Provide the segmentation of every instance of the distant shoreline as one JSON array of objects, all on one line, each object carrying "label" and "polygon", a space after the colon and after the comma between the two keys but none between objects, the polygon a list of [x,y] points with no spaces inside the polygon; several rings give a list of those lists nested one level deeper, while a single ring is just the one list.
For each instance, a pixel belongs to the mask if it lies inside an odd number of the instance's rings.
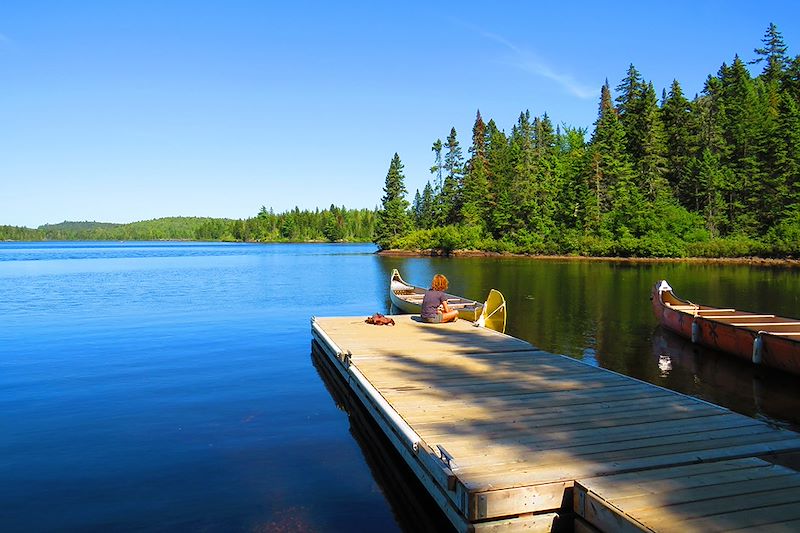
[{"label": "distant shoreline", "polygon": [[692,257],[686,258],[634,257],[590,256],[566,255],[542,255],[472,250],[455,250],[449,251],[432,249],[420,250],[387,249],[376,252],[377,255],[389,257],[450,257],[459,258],[482,257],[514,258],[549,261],[592,261],[638,263],[718,263],[737,265],[768,266],[800,267],[800,259],[789,259],[749,257],[719,258]]}]

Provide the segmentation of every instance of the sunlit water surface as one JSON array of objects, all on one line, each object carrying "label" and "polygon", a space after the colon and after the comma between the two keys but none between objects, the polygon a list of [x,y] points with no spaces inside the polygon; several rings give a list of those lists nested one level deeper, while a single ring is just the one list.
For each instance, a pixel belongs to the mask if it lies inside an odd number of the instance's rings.
[{"label": "sunlit water surface", "polygon": [[437,271],[451,278],[450,291],[481,300],[492,286],[506,294],[510,312],[508,332],[543,348],[655,383],[785,427],[800,429],[799,380],[749,366],[698,348],[656,327],[648,299],[651,284],[666,277],[680,295],[702,303],[798,317],[800,273],[793,269],[699,264],[597,262],[483,258],[455,259],[378,257],[372,245],[153,243],[0,243],[0,481],[0,522],[4,531],[169,530],[238,531],[388,531],[415,528],[415,519],[393,495],[390,483],[374,472],[373,456],[343,410],[339,409],[311,357],[310,316],[360,316],[391,311],[387,293],[389,272],[398,267],[406,280],[424,286]]}]

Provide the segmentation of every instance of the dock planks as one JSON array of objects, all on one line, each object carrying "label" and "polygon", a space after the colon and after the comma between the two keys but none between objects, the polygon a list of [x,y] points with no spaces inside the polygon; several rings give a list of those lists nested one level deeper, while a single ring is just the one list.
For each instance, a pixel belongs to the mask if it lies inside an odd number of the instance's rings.
[{"label": "dock planks", "polygon": [[575,512],[580,518],[596,528],[606,531],[714,532],[719,531],[796,531],[800,522],[800,472],[754,458],[734,460],[646,471],[577,481],[575,487]]},{"label": "dock planks", "polygon": [[800,436],[714,405],[565,357],[544,352],[524,341],[461,321],[451,324],[423,324],[413,315],[393,316],[396,326],[369,326],[360,317],[316,318],[311,322],[314,338],[458,530],[538,528],[545,531],[553,522],[553,512],[571,512],[574,481],[705,462],[800,450]]}]

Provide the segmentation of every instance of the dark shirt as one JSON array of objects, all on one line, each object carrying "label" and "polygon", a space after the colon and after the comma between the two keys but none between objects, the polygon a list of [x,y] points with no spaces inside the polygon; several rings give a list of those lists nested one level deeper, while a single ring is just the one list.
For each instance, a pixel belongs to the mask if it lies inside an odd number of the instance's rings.
[{"label": "dark shirt", "polygon": [[423,297],[421,313],[421,317],[426,318],[433,318],[437,316],[438,306],[447,300],[447,295],[441,291],[428,290]]}]

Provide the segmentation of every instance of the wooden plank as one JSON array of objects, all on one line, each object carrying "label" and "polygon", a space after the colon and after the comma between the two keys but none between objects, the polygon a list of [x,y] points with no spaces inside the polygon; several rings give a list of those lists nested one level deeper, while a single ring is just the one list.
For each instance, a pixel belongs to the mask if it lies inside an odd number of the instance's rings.
[{"label": "wooden plank", "polygon": [[[673,517],[671,521],[666,517],[654,522],[652,526],[647,525],[657,531],[703,532],[741,530],[746,528],[760,531],[763,525],[797,521],[800,517],[800,505],[795,502],[786,504],[770,506],[753,509],[747,509],[739,511],[693,519],[680,522],[680,528]],[[783,531],[792,531],[788,528]]]},{"label": "wooden plank", "polygon": [[508,533],[521,531],[535,533],[547,533],[558,530],[556,526],[560,516],[556,513],[544,513],[546,514],[530,515],[512,518],[495,520],[490,522],[477,523],[473,525],[475,533]]},{"label": "wooden plank", "polygon": [[787,468],[767,463],[758,459],[749,458],[738,460],[655,470],[575,481],[574,511],[591,524],[602,529],[617,524],[633,525],[649,531],[717,531],[753,527],[784,522],[790,524],[800,519],[800,473]]},{"label": "wooden plank", "polygon": [[[398,424],[413,427],[425,453],[419,454],[418,467],[432,477],[435,487],[472,527],[500,527],[501,521],[519,521],[532,514],[561,509],[577,478],[642,474],[642,478],[631,478],[629,500],[650,509],[645,472],[698,467],[696,475],[665,473],[653,486],[665,488],[687,476],[686,485],[672,505],[691,505],[702,509],[703,482],[735,486],[748,467],[736,465],[731,459],[800,449],[800,435],[761,423],[704,402],[567,358],[539,351],[528,343],[460,321],[437,327],[419,323],[400,315],[394,328],[371,326],[346,318],[318,320],[339,350],[352,352],[349,361],[397,416]],[[439,444],[453,457],[449,469],[444,468],[436,450]],[[748,473],[755,483],[770,479],[760,465]],[[707,470],[706,461],[720,462],[720,471]],[[386,419],[382,429],[389,434],[397,431]],[[612,507],[607,507],[608,520],[612,520]]]},{"label": "wooden plank", "polygon": [[693,464],[701,462],[750,457],[787,449],[797,449],[797,439],[767,443],[754,443],[719,449],[711,448],[680,453],[630,458],[613,461],[603,461],[603,457],[591,457],[580,460],[567,453],[548,452],[544,454],[532,454],[545,462],[504,461],[500,456],[468,468],[459,468],[455,473],[462,481],[467,489],[472,492],[502,487],[510,487],[568,479],[577,479],[650,469]]},{"label": "wooden plank", "polygon": [[770,477],[739,479],[735,476],[713,480],[715,484],[708,484],[697,487],[683,487],[661,492],[654,499],[654,493],[613,500],[615,505],[623,507],[627,513],[635,515],[639,520],[650,524],[647,518],[663,514],[658,508],[668,506],[682,516],[689,518],[698,517],[749,508],[792,502],[800,503],[800,479],[787,472],[773,472]]},{"label": "wooden plank", "polygon": [[[784,469],[777,469],[772,465],[762,461],[754,466],[733,466],[727,469],[723,463],[711,463],[681,467],[686,473],[681,475],[675,473],[668,478],[657,477],[649,472],[643,475],[639,472],[632,474],[640,476],[639,481],[625,481],[617,476],[611,476],[607,478],[593,478],[590,482],[593,490],[602,494],[604,498],[618,502],[631,498],[674,490],[678,487],[685,489],[703,487],[725,483],[764,479],[788,474]],[[665,474],[678,470],[678,467],[656,471]],[[705,466],[708,470],[698,471],[697,466]],[[727,464],[736,465],[738,460]]]},{"label": "wooden plank", "polygon": [[763,322],[743,323],[739,323],[731,324],[738,327],[749,328],[771,326],[769,327],[780,326],[800,326],[800,322],[793,321],[795,322]]},{"label": "wooden plank", "polygon": [[771,464],[755,457],[734,460],[678,466],[665,469],[639,471],[605,477],[591,478],[590,482],[593,490],[613,498],[617,493],[624,494],[626,486],[642,483],[648,484],[652,482],[681,478],[689,478],[696,475],[703,475],[709,473],[720,473],[728,471],[745,470],[759,468],[769,468]]},{"label": "wooden plank", "polygon": [[[602,428],[603,420],[593,421],[580,429],[576,429],[574,433],[584,436],[583,440],[577,442],[573,434],[569,432],[551,438],[552,432],[546,432],[531,439],[520,439],[520,443],[512,440],[506,443],[482,436],[474,438],[475,447],[479,450],[486,450],[487,446],[492,446],[492,454],[487,456],[485,461],[472,460],[470,468],[487,466],[488,462],[494,467],[501,467],[495,459],[502,454],[504,443],[515,452],[519,451],[514,457],[514,462],[525,461],[529,456],[537,455],[536,464],[543,465],[545,456],[542,452],[555,449],[580,455],[570,448],[581,448],[587,445],[598,445],[605,442],[610,442],[622,447],[625,442],[636,441],[646,438],[659,438],[683,435],[682,429],[688,425],[686,419],[678,418],[669,424],[663,423],[658,428],[646,423],[641,423],[635,426],[615,427]],[[459,445],[462,441],[447,438],[446,445],[457,457],[468,456],[468,448],[462,449]],[[726,429],[732,427],[750,427],[758,425],[734,415],[725,417],[731,422],[731,426],[722,426]],[[696,431],[703,426],[707,428],[711,425],[705,418],[694,421],[687,431]],[[772,434],[784,435],[760,424],[761,429]],[[664,450],[652,450],[652,455],[663,453],[675,453],[669,449]],[[554,442],[561,445],[555,446],[546,445]]]},{"label": "wooden plank", "polygon": [[634,518],[621,511],[608,502],[592,492],[576,485],[575,490],[578,503],[575,509],[577,515],[602,531],[620,533],[639,533],[643,531],[655,531],[648,528]]},{"label": "wooden plank", "polygon": [[717,316],[711,315],[704,315],[704,318],[711,319],[747,319],[747,320],[755,318],[775,318],[777,315],[769,314],[749,314],[747,315],[721,315]]},{"label": "wooden plank", "polygon": [[[632,401],[658,397],[665,401],[669,400],[669,396],[658,391],[649,394],[634,384],[615,387],[581,391],[563,391],[558,394],[535,391],[499,391],[491,396],[467,395],[460,395],[456,397],[451,393],[417,391],[418,397],[403,398],[403,402],[395,396],[392,401],[409,410],[424,410],[433,413],[443,409],[444,404],[466,416],[473,412],[478,414],[492,408],[495,413],[501,412],[507,407],[515,410],[514,414],[527,412],[532,413],[540,409],[573,407],[580,408],[601,402]],[[528,410],[523,404],[527,399]]]},{"label": "wooden plank", "polygon": [[800,531],[800,519],[795,520],[790,520],[767,524],[759,524],[758,529],[758,533],[783,533]]},{"label": "wooden plank", "polygon": [[[473,409],[450,403],[428,407],[418,404],[415,411],[409,413],[406,419],[413,422],[418,431],[451,432],[466,425],[473,429],[493,438],[499,437],[508,432],[519,432],[524,425],[534,424],[551,420],[559,421],[565,424],[575,421],[581,423],[589,417],[608,417],[617,416],[621,419],[638,416],[643,412],[651,412],[655,404],[663,404],[661,396],[655,398],[627,399],[615,402],[567,404],[552,407],[532,408],[517,404],[504,409],[496,416],[490,416],[489,406]],[[678,404],[669,408],[669,412],[678,412],[689,413],[695,408],[693,404],[682,405]],[[431,422],[423,421],[434,417],[439,419]],[[408,407],[403,405],[400,409],[404,412]]]},{"label": "wooden plank", "polygon": [[[708,434],[696,433],[690,438],[677,434],[666,437],[631,439],[625,441],[609,442],[599,439],[577,445],[568,440],[566,444],[562,442],[560,447],[558,441],[552,441],[542,444],[534,444],[525,447],[527,452],[542,452],[550,450],[556,450],[569,453],[576,459],[586,459],[588,455],[598,457],[600,452],[616,452],[611,455],[603,455],[604,460],[608,461],[616,457],[621,458],[629,458],[635,455],[632,451],[648,453],[649,448],[682,445],[683,449],[697,448],[697,444],[713,438],[715,444],[721,446],[749,437],[760,442],[765,432],[764,428],[755,426],[747,428],[744,432],[741,427],[709,432]],[[457,460],[458,464],[466,468],[475,467],[479,462],[474,460],[472,455],[463,452],[463,448],[458,447],[449,441],[445,441],[439,440],[430,440],[430,442],[446,442],[446,447]]]},{"label": "wooden plank", "polygon": [[521,487],[512,490],[488,491],[469,495],[468,508],[468,518],[472,521],[489,519],[524,513],[536,513],[543,509],[567,511],[571,508],[572,495],[571,488],[571,481],[558,482]]}]

